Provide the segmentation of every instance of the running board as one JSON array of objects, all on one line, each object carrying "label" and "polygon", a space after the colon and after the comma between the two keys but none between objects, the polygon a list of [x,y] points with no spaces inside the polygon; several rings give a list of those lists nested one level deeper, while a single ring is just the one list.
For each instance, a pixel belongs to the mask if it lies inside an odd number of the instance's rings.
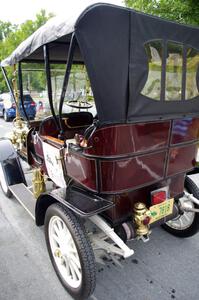
[{"label": "running board", "polygon": [[9,186],[9,188],[12,193],[19,202],[25,209],[35,221],[35,212],[36,200],[30,190],[22,183],[18,184],[17,184]]}]

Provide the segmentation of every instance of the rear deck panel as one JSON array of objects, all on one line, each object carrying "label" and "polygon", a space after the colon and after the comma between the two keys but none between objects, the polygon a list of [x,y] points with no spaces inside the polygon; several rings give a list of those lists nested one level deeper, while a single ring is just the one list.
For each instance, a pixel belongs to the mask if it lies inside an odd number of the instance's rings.
[{"label": "rear deck panel", "polygon": [[194,168],[196,155],[197,151],[197,144],[195,143],[193,144],[184,146],[180,146],[172,148],[169,151],[169,158],[167,167],[167,174],[166,172],[167,177],[173,176],[174,175],[180,173],[186,172],[191,169]]},{"label": "rear deck panel", "polygon": [[163,122],[156,122],[133,124],[117,125],[105,127],[98,130],[94,134],[90,143],[93,147],[85,152],[90,155],[103,156],[115,156],[133,154],[143,152],[154,151],[166,147],[168,143],[169,139],[169,135],[171,124],[170,120]]},{"label": "rear deck panel", "polygon": [[[169,184],[173,181],[173,177],[181,173],[183,178],[187,171],[191,170],[194,166],[197,148],[199,118],[185,118],[181,119],[154,122],[150,122],[131,124],[122,124],[106,126],[98,129],[96,131],[90,139],[88,143],[89,148],[84,151],[82,155],[72,153],[67,156],[66,165],[68,175],[75,179],[85,187],[103,194],[121,194],[124,192],[135,190],[157,183],[169,180]],[[182,193],[183,190],[177,190],[176,193]]]},{"label": "rear deck panel", "polygon": [[190,118],[178,119],[173,121],[172,132],[171,141],[171,145],[175,145],[176,144],[189,142],[198,140],[199,136],[199,118],[192,118],[188,117]]},{"label": "rear deck panel", "polygon": [[148,154],[126,159],[111,161],[101,161],[101,193],[110,193],[121,192],[126,190],[133,189],[159,181],[164,178],[164,174],[166,159],[166,151],[161,152]]}]

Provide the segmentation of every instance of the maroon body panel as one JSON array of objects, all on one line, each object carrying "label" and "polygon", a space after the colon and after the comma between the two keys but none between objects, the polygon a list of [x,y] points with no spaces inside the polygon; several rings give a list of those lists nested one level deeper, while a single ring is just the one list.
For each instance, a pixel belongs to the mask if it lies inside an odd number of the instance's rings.
[{"label": "maroon body panel", "polygon": [[176,174],[179,173],[186,172],[194,167],[195,163],[196,152],[197,150],[196,144],[190,144],[192,145],[181,146],[173,148],[170,149],[169,154],[168,167],[167,172],[167,176],[171,176]]},{"label": "maroon body panel", "polygon": [[100,189],[102,193],[111,193],[117,191],[123,191],[137,188],[144,185],[153,183],[161,180],[164,176],[164,172],[166,157],[166,151],[158,153],[153,153],[119,160],[111,161],[101,161],[101,189]]},{"label": "maroon body panel", "polygon": [[151,205],[151,200],[150,198],[151,192],[162,187],[169,186],[170,197],[174,197],[177,195],[181,194],[184,189],[184,173],[176,176],[171,179],[162,180],[155,184],[146,186],[136,190],[116,195],[109,196],[109,200],[111,200],[115,203],[114,207],[103,213],[106,218],[107,218],[115,225],[124,221],[128,219],[128,218],[132,219],[134,204],[137,202],[142,202],[149,206]]},{"label": "maroon body panel", "polygon": [[179,174],[184,174],[194,167],[195,158],[197,146],[196,142],[198,138],[198,130],[199,118],[188,118],[183,119],[154,122],[149,122],[133,124],[123,124],[107,126],[97,129],[88,142],[88,148],[80,155],[71,153],[66,160],[66,164],[68,175],[75,179],[85,187],[103,194],[121,194],[126,191],[137,190],[141,187],[147,186],[165,180],[169,177]]},{"label": "maroon body panel", "polygon": [[172,145],[175,144],[188,142],[197,140],[199,136],[199,118],[187,118],[185,119],[178,119],[173,121],[172,135],[171,142]]},{"label": "maroon body panel", "polygon": [[135,153],[139,152],[150,151],[154,151],[163,148],[167,146],[169,137],[170,121],[164,121],[166,122],[146,123],[134,124],[116,125],[103,128],[96,131],[92,138],[92,141],[90,141],[93,147],[85,152],[91,155],[101,156],[105,156],[126,155]]},{"label": "maroon body panel", "polygon": [[67,174],[78,182],[85,186],[89,189],[93,191],[97,192],[97,183],[96,172],[97,172],[96,167],[96,162],[94,159],[86,158],[77,154],[72,153],[67,155],[66,154],[65,161],[67,172]]}]

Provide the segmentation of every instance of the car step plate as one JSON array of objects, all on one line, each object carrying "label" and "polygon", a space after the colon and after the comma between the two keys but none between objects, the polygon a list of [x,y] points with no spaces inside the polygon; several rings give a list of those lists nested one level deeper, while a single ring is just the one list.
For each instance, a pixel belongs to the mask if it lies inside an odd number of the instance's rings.
[{"label": "car step plate", "polygon": [[22,183],[19,184],[17,184],[9,186],[9,188],[12,193],[15,197],[26,210],[35,221],[35,210],[36,200],[30,190]]}]

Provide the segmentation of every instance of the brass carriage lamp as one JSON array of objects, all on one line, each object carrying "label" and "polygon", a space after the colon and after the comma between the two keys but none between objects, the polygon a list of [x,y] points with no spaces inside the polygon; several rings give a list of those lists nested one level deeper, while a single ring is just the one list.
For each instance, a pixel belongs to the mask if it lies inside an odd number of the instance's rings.
[{"label": "brass carriage lamp", "polygon": [[28,131],[28,126],[27,128],[26,124],[20,116],[19,109],[19,97],[17,85],[17,75],[16,64],[14,64],[13,69],[13,80],[12,78],[13,89],[16,106],[16,116],[14,120],[13,121],[13,127],[14,127],[10,136],[10,139],[12,143],[15,147],[16,149],[20,150],[24,147],[24,143],[25,143]]},{"label": "brass carriage lamp", "polygon": [[136,232],[137,236],[144,236],[149,234],[150,233],[149,228],[150,217],[150,213],[145,204],[141,202],[136,202],[134,206],[134,220],[136,227]]},{"label": "brass carriage lamp", "polygon": [[14,93],[16,104],[16,127],[21,128],[23,127],[21,117],[20,119],[19,106],[19,95],[17,85],[17,75],[16,64],[14,64],[13,67],[13,78],[12,80]]}]

